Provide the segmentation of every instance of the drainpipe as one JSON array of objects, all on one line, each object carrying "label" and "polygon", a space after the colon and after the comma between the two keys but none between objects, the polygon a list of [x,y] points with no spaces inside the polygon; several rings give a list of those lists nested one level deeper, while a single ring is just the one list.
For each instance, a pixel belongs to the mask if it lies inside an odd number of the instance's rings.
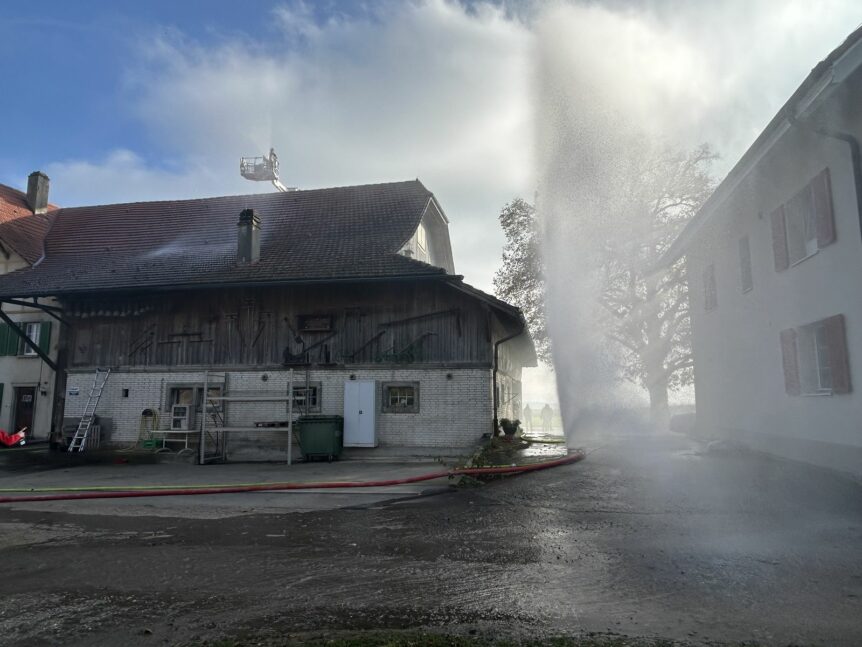
[{"label": "drainpipe", "polygon": [[862,230],[862,154],[859,141],[855,136],[849,133],[838,132],[816,127],[798,119],[790,114],[788,114],[787,119],[790,124],[818,135],[829,138],[838,140],[847,144],[851,155],[851,162],[855,188],[857,207],[857,214],[860,224],[860,230]]},{"label": "drainpipe", "polygon": [[494,342],[493,382],[493,404],[494,414],[492,432],[492,437],[496,435],[498,427],[498,418],[499,400],[497,379],[498,375],[499,348],[502,344],[523,334],[525,327],[523,320],[519,331]]}]

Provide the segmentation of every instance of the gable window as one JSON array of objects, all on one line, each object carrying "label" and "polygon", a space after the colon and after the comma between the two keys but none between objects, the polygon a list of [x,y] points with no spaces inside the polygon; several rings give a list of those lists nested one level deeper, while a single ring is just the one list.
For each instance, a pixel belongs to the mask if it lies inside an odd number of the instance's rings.
[{"label": "gable window", "polygon": [[426,251],[427,249],[427,244],[426,229],[424,224],[420,223],[417,230],[417,244],[421,250]]},{"label": "gable window", "polygon": [[782,331],[780,335],[786,391],[791,395],[824,395],[849,393],[851,389],[844,316],[839,314],[813,323]]},{"label": "gable window", "polygon": [[807,259],[835,240],[835,234],[830,177],[827,167],[787,202],[778,207],[771,215],[771,223],[775,269],[780,272]]},{"label": "gable window", "polygon": [[419,382],[393,382],[391,383],[384,383],[382,389],[383,398],[382,407],[382,412],[387,413],[419,413]]},{"label": "gable window", "polygon": [[715,309],[717,306],[717,293],[714,264],[710,264],[704,268],[703,275],[704,307],[707,311]]},{"label": "gable window", "polygon": [[307,388],[305,385],[295,385],[293,388],[293,410],[303,412],[303,414],[311,412],[315,412],[319,413],[321,410],[321,386],[320,382],[310,383]]},{"label": "gable window", "polygon": [[753,279],[749,236],[745,236],[739,239],[739,256],[740,268],[741,290],[745,293],[753,289]]}]

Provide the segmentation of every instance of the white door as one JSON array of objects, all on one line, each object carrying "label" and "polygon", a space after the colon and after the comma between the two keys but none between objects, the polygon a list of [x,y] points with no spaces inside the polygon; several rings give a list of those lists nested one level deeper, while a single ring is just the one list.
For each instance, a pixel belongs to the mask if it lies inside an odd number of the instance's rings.
[{"label": "white door", "polygon": [[371,381],[345,381],[344,400],[344,447],[377,447],[375,420],[375,383]]}]

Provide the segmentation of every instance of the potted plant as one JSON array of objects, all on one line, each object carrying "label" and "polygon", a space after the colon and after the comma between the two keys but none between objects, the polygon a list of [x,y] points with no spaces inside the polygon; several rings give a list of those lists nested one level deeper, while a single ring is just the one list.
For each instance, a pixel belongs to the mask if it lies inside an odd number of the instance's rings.
[{"label": "potted plant", "polygon": [[518,431],[521,424],[519,420],[511,420],[506,418],[500,419],[500,426],[503,432],[506,436],[510,438],[514,436]]}]

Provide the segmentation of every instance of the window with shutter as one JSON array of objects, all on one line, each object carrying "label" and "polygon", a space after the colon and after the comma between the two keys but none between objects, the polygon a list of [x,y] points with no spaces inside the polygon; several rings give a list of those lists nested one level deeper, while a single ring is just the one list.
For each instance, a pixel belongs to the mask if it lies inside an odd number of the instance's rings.
[{"label": "window with shutter", "polygon": [[786,391],[792,395],[824,395],[849,393],[851,388],[844,315],[838,315],[793,329],[782,331],[781,339]]},{"label": "window with shutter", "polygon": [[800,191],[771,214],[771,223],[775,269],[779,272],[812,256],[818,251],[835,241],[835,233],[830,175],[828,168],[822,171]]},{"label": "window with shutter", "polygon": [[[40,337],[41,322],[28,322],[20,324],[28,339],[38,346]],[[22,339],[19,346],[21,354],[25,356],[37,356],[37,352]]]}]

